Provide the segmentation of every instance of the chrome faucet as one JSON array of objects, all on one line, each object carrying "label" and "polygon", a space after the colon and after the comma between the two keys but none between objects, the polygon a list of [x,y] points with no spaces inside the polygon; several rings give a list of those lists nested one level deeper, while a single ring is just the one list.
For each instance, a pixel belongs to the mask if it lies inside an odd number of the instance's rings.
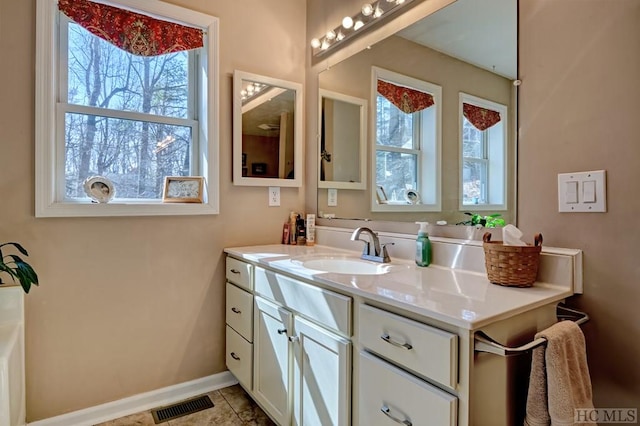
[{"label": "chrome faucet", "polygon": [[[387,263],[391,261],[386,249],[386,244],[381,245],[376,233],[367,227],[358,227],[353,233],[351,237],[351,241],[361,241],[365,243],[361,259],[370,260],[383,263]],[[368,234],[371,241],[367,241],[366,239],[361,239],[360,236],[363,233]]]}]

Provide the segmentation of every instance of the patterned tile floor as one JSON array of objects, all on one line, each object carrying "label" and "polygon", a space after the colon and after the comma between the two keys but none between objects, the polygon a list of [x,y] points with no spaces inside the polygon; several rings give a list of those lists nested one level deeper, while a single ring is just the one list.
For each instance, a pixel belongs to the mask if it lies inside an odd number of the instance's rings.
[{"label": "patterned tile floor", "polygon": [[[271,426],[275,425],[238,384],[212,392],[207,394],[214,404],[212,408],[161,423],[159,425],[168,426],[204,426],[208,425],[225,426]],[[151,426],[155,425],[151,412],[147,411],[103,423],[95,426]]]}]

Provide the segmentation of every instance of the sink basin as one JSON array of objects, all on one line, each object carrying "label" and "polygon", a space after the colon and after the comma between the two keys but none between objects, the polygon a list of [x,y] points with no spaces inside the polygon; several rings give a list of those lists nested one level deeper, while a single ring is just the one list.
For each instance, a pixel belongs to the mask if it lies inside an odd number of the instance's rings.
[{"label": "sink basin", "polygon": [[330,254],[326,255],[312,255],[293,258],[292,262],[296,263],[305,268],[325,272],[355,275],[378,275],[385,274],[400,269],[406,269],[407,265],[401,265],[389,263],[380,263],[364,260],[357,257],[346,255],[337,255]]}]

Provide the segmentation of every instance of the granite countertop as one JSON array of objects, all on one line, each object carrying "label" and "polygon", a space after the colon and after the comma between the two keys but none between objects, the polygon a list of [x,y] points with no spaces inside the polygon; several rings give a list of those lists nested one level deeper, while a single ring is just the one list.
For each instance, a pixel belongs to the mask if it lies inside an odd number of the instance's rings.
[{"label": "granite countertop", "polygon": [[360,253],[322,245],[304,246],[274,244],[268,245],[225,248],[225,252],[230,255],[277,271],[294,275],[306,280],[316,282],[345,294],[356,295],[390,305],[465,329],[475,330],[492,323],[547,304],[560,301],[574,294],[570,288],[539,282],[528,288],[504,287],[489,283],[486,274],[434,265],[427,267],[417,267],[413,261],[393,260],[391,265],[399,265],[395,271],[379,275],[356,275],[322,272],[305,268],[291,258],[319,254],[343,254],[358,257]]}]

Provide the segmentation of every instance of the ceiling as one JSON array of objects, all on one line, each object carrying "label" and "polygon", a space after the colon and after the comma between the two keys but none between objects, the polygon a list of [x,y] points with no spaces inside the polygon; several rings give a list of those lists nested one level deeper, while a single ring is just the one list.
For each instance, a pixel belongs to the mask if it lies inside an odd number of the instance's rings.
[{"label": "ceiling", "polygon": [[399,32],[399,36],[496,73],[512,80],[517,79],[517,0],[458,0],[450,5]]}]

